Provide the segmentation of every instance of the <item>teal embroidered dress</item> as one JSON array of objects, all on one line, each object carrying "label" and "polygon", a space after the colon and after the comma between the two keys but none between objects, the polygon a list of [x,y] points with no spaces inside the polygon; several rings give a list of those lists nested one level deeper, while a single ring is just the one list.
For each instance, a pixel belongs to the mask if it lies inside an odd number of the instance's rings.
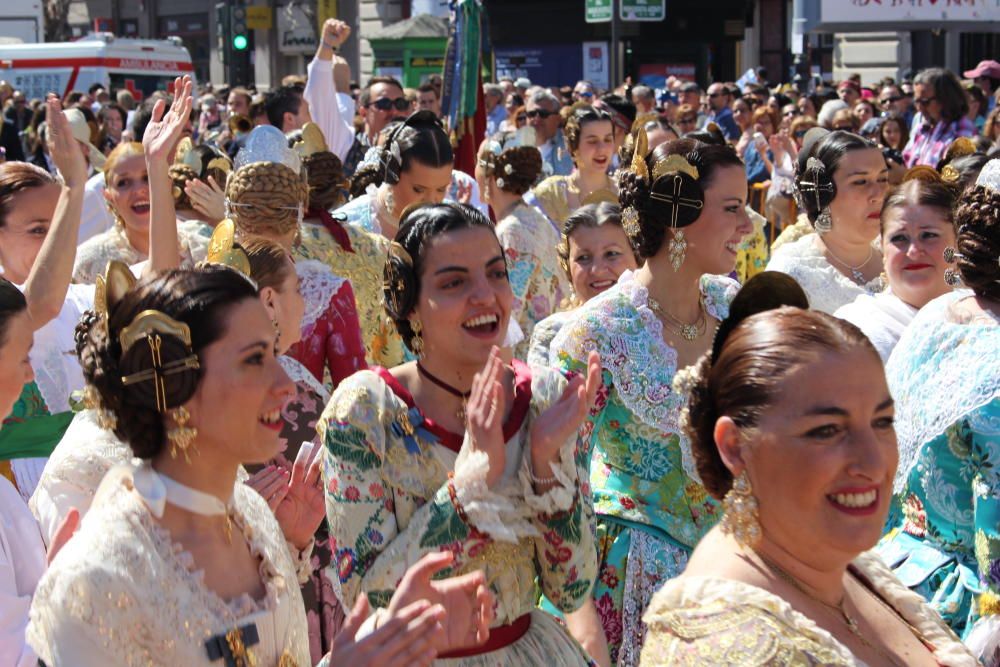
[{"label": "teal embroidered dress", "polygon": [[891,530],[876,549],[903,583],[924,596],[987,666],[1000,664],[1000,484],[1000,322],[990,318],[965,322],[952,310],[957,303],[972,296],[965,290],[938,298],[922,309],[902,336],[887,365],[887,379],[896,403],[896,426],[901,456],[895,482],[897,509],[890,520]]},{"label": "teal embroidered dress", "polygon": [[325,480],[330,537],[341,605],[348,610],[363,591],[376,607],[385,607],[407,568],[427,553],[447,549],[456,555],[450,575],[482,569],[497,600],[494,627],[518,625],[530,620],[530,628],[510,644],[488,653],[437,661],[442,664],[470,667],[540,665],[566,667],[588,664],[588,658],[564,628],[549,615],[535,608],[539,588],[564,612],[574,611],[586,600],[598,571],[593,536],[593,509],[589,494],[582,491],[586,482],[586,448],[576,435],[561,446],[559,462],[551,467],[558,484],[541,496],[535,495],[529,475],[530,426],[541,412],[558,400],[567,382],[562,374],[552,369],[531,369],[515,360],[515,397],[504,431],[507,441],[505,473],[493,489],[486,486],[488,463],[485,453],[470,453],[462,435],[449,433],[425,417],[405,388],[386,370],[379,368],[359,372],[339,384],[320,422],[320,435],[325,444]]},{"label": "teal embroidered dress", "polygon": [[[603,369],[603,385],[588,424],[593,445],[590,478],[597,520],[599,572],[593,595],[606,634],[613,663],[620,665],[637,665],[644,632],[641,616],[651,597],[664,582],[682,573],[692,548],[715,523],[722,511],[699,482],[686,438],[681,437],[679,419],[687,397],[671,388],[678,371],[676,351],[664,342],[661,323],[648,306],[648,290],[636,282],[634,272],[624,272],[616,286],[595,297],[577,310],[573,321],[564,325],[551,344],[551,356],[564,370],[584,371],[589,350],[600,352]],[[708,314],[719,320],[727,316],[729,304],[739,286],[727,277],[705,275],[701,280],[702,300]]]}]

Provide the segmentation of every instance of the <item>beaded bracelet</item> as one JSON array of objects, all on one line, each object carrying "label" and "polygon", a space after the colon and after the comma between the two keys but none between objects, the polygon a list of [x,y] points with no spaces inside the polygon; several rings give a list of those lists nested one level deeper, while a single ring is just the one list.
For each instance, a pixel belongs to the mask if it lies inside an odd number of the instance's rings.
[{"label": "beaded bracelet", "polygon": [[536,476],[533,471],[532,467],[529,465],[528,467],[529,477],[531,481],[535,484],[540,486],[545,485],[554,484],[558,482],[558,480],[554,475],[550,477],[542,478]]}]

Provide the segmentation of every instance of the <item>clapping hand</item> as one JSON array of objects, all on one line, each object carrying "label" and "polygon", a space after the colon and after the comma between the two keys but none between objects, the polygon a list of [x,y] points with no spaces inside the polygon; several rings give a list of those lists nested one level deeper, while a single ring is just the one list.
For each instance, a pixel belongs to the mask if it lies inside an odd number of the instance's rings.
[{"label": "clapping hand", "polygon": [[593,351],[589,354],[586,375],[576,375],[568,383],[558,401],[550,406],[533,421],[530,432],[531,461],[534,474],[539,477],[548,477],[550,473],[550,464],[557,459],[561,445],[579,430],[586,416],[595,403],[597,392],[601,384],[601,367],[599,354]]},{"label": "clapping hand", "polygon": [[306,547],[325,516],[324,490],[322,484],[322,458],[319,454],[322,448],[304,442],[289,474],[286,469],[275,466],[269,466],[248,479],[246,483],[260,493],[271,507],[287,541],[299,549]]},{"label": "clapping hand", "polygon": [[87,163],[82,152],[81,144],[73,136],[68,120],[64,114],[60,100],[53,94],[49,94],[46,100],[47,136],[47,141],[49,153],[63,180],[68,188],[83,187],[87,180]]},{"label": "clapping hand", "polygon": [[402,609],[418,601],[423,600],[447,610],[447,614],[439,623],[444,632],[438,638],[437,652],[446,652],[478,646],[486,642],[489,636],[489,629],[494,617],[493,609],[495,600],[487,585],[484,573],[480,571],[439,580],[431,580],[432,576],[452,564],[455,555],[449,550],[427,554],[406,571],[389,604],[388,611],[390,616],[395,616]]},{"label": "clapping hand", "polygon": [[328,663],[331,667],[343,665],[351,667],[391,667],[395,665],[413,665],[417,667],[428,667],[436,657],[435,642],[444,634],[441,625],[446,615],[444,608],[424,600],[419,600],[405,607],[360,641],[355,641],[355,636],[370,612],[367,595],[362,592],[332,645]]},{"label": "clapping hand", "polygon": [[483,369],[474,377],[470,395],[466,405],[467,427],[471,452],[481,451],[485,453],[489,460],[489,470],[487,474],[487,485],[491,488],[498,482],[504,472],[506,457],[506,444],[503,432],[503,421],[505,413],[505,393],[502,383],[504,368],[499,349],[494,346]]},{"label": "clapping hand", "polygon": [[169,110],[165,113],[166,101],[161,99],[156,102],[152,112],[152,118],[147,127],[143,136],[142,143],[147,162],[160,160],[168,162],[189,118],[192,106],[192,82],[189,76],[175,78],[174,86],[174,98]]},{"label": "clapping hand", "polygon": [[207,176],[207,183],[199,179],[191,179],[185,185],[185,192],[190,200],[194,209],[203,215],[206,221],[214,225],[225,218],[225,193],[212,176]]}]

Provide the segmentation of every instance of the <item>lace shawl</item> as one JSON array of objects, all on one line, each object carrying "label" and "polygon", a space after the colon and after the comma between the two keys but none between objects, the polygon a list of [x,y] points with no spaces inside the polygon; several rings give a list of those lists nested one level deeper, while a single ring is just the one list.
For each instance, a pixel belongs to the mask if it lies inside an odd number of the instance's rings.
[{"label": "lace shawl", "polygon": [[[620,277],[617,285],[593,298],[576,311],[574,321],[565,325],[552,342],[550,349],[550,358],[564,354],[575,360],[584,360],[591,349],[598,351],[604,368],[611,376],[613,386],[622,402],[638,420],[665,433],[677,433],[680,437],[680,446],[684,470],[692,480],[700,481],[688,438],[681,432],[680,415],[688,400],[688,395],[673,391],[673,379],[678,372],[676,351],[663,340],[662,323],[648,306],[648,290],[636,281],[634,272],[626,271]],[[729,314],[729,304],[739,288],[736,282],[725,276],[703,275],[699,283],[707,314],[721,321]]]},{"label": "lace shawl", "polygon": [[863,286],[859,285],[843,274],[827,260],[824,254],[816,244],[816,236],[809,234],[791,243],[786,243],[776,250],[767,266],[767,270],[778,271],[788,274],[796,280],[806,293],[812,309],[832,314],[839,308],[852,302],[861,295],[881,292],[884,286],[880,276]]},{"label": "lace shawl", "polygon": [[190,554],[170,539],[169,533],[158,525],[139,496],[132,491],[132,466],[119,466],[107,474],[79,531],[60,553],[37,586],[26,637],[41,659],[51,666],[100,667],[107,665],[183,665],[187,667],[211,667],[204,641],[237,625],[256,623],[261,641],[253,648],[260,665],[278,665],[284,653],[301,667],[310,664],[306,617],[294,565],[280,529],[265,501],[253,490],[238,482],[234,489],[234,533],[243,535],[259,565],[266,592],[260,601],[244,595],[227,603],[207,588]]},{"label": "lace shawl", "polygon": [[[671,580],[655,595],[643,618],[650,630],[642,654],[644,665],[788,665],[819,664],[842,667],[860,667],[864,665],[837,639],[776,595],[750,584],[715,577],[693,576]],[[939,664],[948,667],[973,667],[979,663],[922,598],[902,585],[875,554],[860,554],[852,564],[899,614],[911,624],[935,647],[934,656]]]},{"label": "lace shawl", "polygon": [[953,322],[950,315],[951,306],[971,295],[967,289],[941,296],[923,307],[900,340],[886,367],[887,380],[896,404],[896,431],[899,448],[899,460],[893,490],[899,494],[903,489],[923,444],[943,433],[945,429],[962,417],[987,404],[1000,394],[1000,325],[958,324]]},{"label": "lace shawl", "polygon": [[345,282],[344,278],[334,275],[328,266],[317,260],[299,260],[294,264],[300,280],[299,290],[305,302],[305,309],[301,325],[301,330],[305,331],[315,323],[328,309],[332,298]]},{"label": "lace shawl", "polygon": [[838,309],[834,315],[855,325],[866,335],[875,347],[884,363],[888,361],[890,355],[904,332],[919,310],[905,303],[892,293],[887,291],[876,295],[863,294],[854,301]]}]

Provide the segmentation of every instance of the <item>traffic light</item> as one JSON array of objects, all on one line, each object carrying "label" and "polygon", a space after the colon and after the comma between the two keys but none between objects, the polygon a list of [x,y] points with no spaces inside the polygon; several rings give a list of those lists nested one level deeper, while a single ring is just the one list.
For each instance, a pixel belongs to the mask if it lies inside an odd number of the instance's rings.
[{"label": "traffic light", "polygon": [[246,7],[239,3],[230,8],[230,26],[231,42],[232,46],[235,51],[244,51],[248,48],[249,42],[247,24]]}]

